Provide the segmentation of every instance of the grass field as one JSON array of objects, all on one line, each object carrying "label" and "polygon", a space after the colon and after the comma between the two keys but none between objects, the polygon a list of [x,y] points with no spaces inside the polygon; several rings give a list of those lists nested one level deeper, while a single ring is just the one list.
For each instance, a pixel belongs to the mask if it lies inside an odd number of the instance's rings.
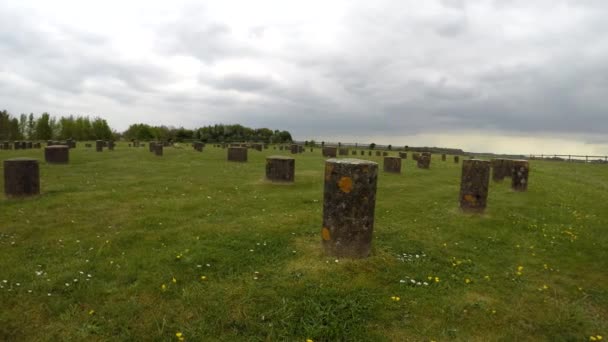
[{"label": "grass field", "polygon": [[[324,159],[318,149],[296,156],[296,182],[292,185],[275,185],[264,181],[264,156],[289,152],[275,150],[249,151],[249,163],[228,163],[225,150],[208,147],[201,154],[188,146],[165,149],[163,158],[155,156],[146,148],[132,149],[121,143],[114,152],[97,153],[81,144],[70,152],[70,165],[46,165],[42,150],[0,151],[2,159],[26,155],[41,160],[41,196],[19,200],[0,200],[0,341],[45,340],[177,341],[181,338],[190,341],[521,341],[586,341],[608,334],[608,165],[532,161],[528,193],[511,192],[510,182],[492,183],[485,215],[462,214],[458,209],[460,165],[434,156],[430,170],[418,170],[411,158],[405,161],[402,175],[379,173],[373,255],[365,260],[334,260],[321,254],[321,226]],[[381,163],[381,157],[366,157]]]}]

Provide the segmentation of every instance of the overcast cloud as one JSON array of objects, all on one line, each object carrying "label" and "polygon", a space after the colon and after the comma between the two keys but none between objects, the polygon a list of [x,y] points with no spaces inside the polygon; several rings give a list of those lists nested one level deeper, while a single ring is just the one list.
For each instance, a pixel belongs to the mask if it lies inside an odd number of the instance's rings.
[{"label": "overcast cloud", "polygon": [[192,127],[218,123],[233,123],[290,130],[297,139],[306,139],[459,147],[467,150],[528,153],[608,153],[608,1],[505,1],[477,1],[455,0],[431,1],[176,1],[46,1],[8,0],[0,3],[0,106],[11,112],[100,115],[119,131],[136,122]]}]

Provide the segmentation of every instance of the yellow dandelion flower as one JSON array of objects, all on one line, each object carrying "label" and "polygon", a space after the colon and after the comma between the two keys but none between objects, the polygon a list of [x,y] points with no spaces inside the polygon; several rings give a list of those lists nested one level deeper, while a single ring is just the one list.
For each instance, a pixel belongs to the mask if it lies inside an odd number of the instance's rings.
[{"label": "yellow dandelion flower", "polygon": [[547,290],[548,288],[548,286],[544,284],[543,287],[544,290]]},{"label": "yellow dandelion flower", "polygon": [[434,280],[436,283],[440,282],[440,281],[439,277],[435,277]]},{"label": "yellow dandelion flower", "polygon": [[466,277],[465,282],[467,284],[471,283],[471,281],[468,277],[467,279]]},{"label": "yellow dandelion flower", "polygon": [[167,289],[167,286],[164,284],[161,285],[161,290],[164,291],[168,290]]},{"label": "yellow dandelion flower", "polygon": [[175,336],[176,336],[179,341],[184,341],[184,336],[182,332],[176,332]]},{"label": "yellow dandelion flower", "polygon": [[597,341],[596,337],[594,336],[590,336],[589,339],[591,341]]},{"label": "yellow dandelion flower", "polygon": [[203,281],[207,280],[207,277],[203,275],[204,276],[202,276],[199,278]]},{"label": "yellow dandelion flower", "polygon": [[173,277],[172,280],[173,283],[176,283],[177,281],[175,277]]},{"label": "yellow dandelion flower", "polygon": [[96,312],[94,310],[90,310],[88,313],[90,315],[92,315]]},{"label": "yellow dandelion flower", "polygon": [[430,282],[433,278],[432,276],[428,276],[427,278]]},{"label": "yellow dandelion flower", "polygon": [[485,275],[484,278],[485,279],[489,281],[490,280],[491,280],[490,276],[489,275]]},{"label": "yellow dandelion flower", "polygon": [[315,342],[311,339],[306,339],[306,342]]},{"label": "yellow dandelion flower", "polygon": [[496,314],[496,310],[492,310],[492,312],[491,310],[492,314]]},{"label": "yellow dandelion flower", "polygon": [[524,267],[520,265],[520,266],[517,267],[517,269],[519,272],[523,271]]},{"label": "yellow dandelion flower", "polygon": [[176,255],[176,259],[181,259],[181,255],[177,254],[179,255]]},{"label": "yellow dandelion flower", "polygon": [[596,335],[596,337],[598,341],[603,339],[604,338],[600,335]]}]

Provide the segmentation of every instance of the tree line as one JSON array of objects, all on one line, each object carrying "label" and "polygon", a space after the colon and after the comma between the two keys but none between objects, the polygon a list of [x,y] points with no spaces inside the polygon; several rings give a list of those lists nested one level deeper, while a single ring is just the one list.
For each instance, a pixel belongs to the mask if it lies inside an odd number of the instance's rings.
[{"label": "tree line", "polygon": [[99,117],[91,118],[87,116],[70,116],[57,118],[47,113],[44,113],[37,117],[32,113],[28,114],[21,114],[19,117],[13,116],[5,110],[0,111],[0,140],[4,141],[9,140],[13,141],[18,140],[63,140],[71,138],[78,140],[112,139],[115,133],[111,129],[105,120]]},{"label": "tree line", "polygon": [[252,142],[277,143],[286,143],[292,141],[292,135],[287,131],[273,130],[266,128],[255,129],[236,124],[227,125],[223,124],[210,125],[194,129],[178,128],[166,126],[153,126],[142,123],[130,125],[127,130],[121,133],[117,133],[110,128],[106,120],[99,117],[90,118],[89,116],[63,116],[58,118],[47,113],[36,116],[32,113],[13,116],[4,109],[0,114],[0,141],[33,140],[63,140],[72,138],[79,141],[90,140],[107,140],[112,139],[117,140],[121,138],[128,140],[134,139],[143,141],[156,140],[177,142],[195,140],[212,143],[251,141]]},{"label": "tree line", "polygon": [[129,140],[133,139],[140,140],[169,140],[174,141],[197,140],[210,143],[235,142],[249,141],[254,142],[277,143],[281,143],[292,142],[292,135],[287,131],[272,130],[267,128],[259,128],[255,129],[236,124],[227,125],[223,124],[219,124],[206,126],[195,129],[178,128],[163,126],[153,126],[140,123],[138,124],[133,124],[123,133],[123,137]]}]

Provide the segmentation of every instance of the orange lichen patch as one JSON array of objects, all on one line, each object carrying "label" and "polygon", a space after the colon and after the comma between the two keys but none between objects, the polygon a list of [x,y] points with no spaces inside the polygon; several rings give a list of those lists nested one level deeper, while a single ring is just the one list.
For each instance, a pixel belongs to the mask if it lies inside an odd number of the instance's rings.
[{"label": "orange lichen patch", "polygon": [[330,180],[331,176],[332,171],[333,173],[334,166],[331,164],[326,164],[325,173],[325,180]]},{"label": "orange lichen patch", "polygon": [[330,236],[330,232],[328,228],[324,227],[322,229],[322,237],[324,241],[329,241],[331,237]]},{"label": "orange lichen patch", "polygon": [[338,183],[338,185],[341,191],[345,193],[350,193],[353,187],[352,180],[350,177],[341,177]]},{"label": "orange lichen patch", "polygon": [[472,195],[471,194],[467,194],[465,195],[464,196],[464,200],[470,203],[474,203],[476,202],[476,198]]}]

